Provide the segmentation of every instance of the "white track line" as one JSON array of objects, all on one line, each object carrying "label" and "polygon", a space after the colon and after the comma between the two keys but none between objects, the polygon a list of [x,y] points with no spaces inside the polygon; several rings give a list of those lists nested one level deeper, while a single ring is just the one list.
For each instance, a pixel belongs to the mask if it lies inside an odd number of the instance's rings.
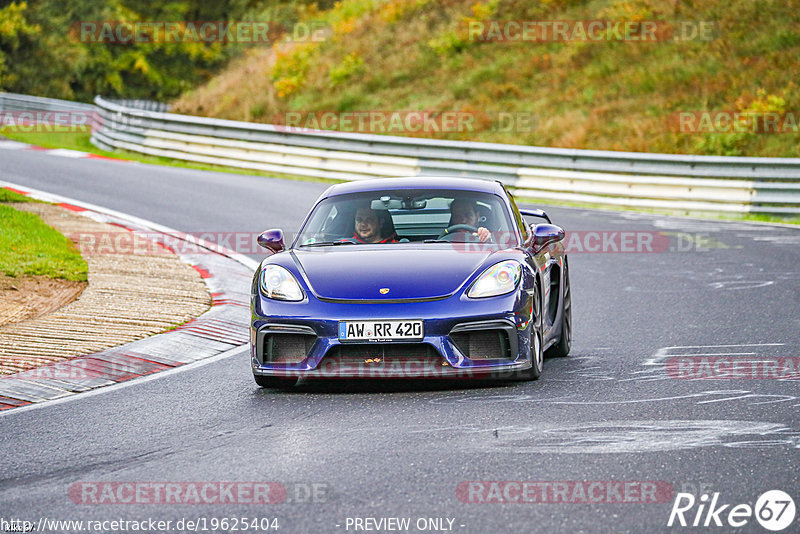
[{"label": "white track line", "polygon": [[32,146],[30,144],[9,140],[4,139],[0,139],[0,149],[15,150],[29,149]]},{"label": "white track line", "polygon": [[0,418],[24,412],[48,407],[91,397],[96,395],[121,389],[159,379],[185,371],[191,370],[239,354],[248,350],[248,344],[243,344],[211,357],[186,364],[167,370],[158,372],[138,378],[133,379],[111,385],[96,388],[89,391],[76,393],[68,396],[15,408],[8,409],[0,411]]},{"label": "white track line", "polygon": [[82,158],[87,158],[89,155],[89,153],[85,152],[67,149],[53,149],[49,150],[43,151],[44,154],[55,156],[71,158],[77,159]]}]

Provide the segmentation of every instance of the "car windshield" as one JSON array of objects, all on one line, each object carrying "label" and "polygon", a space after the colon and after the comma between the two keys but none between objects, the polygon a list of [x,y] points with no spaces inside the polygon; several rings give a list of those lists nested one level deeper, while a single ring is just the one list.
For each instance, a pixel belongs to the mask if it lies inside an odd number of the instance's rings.
[{"label": "car windshield", "polygon": [[[506,246],[516,246],[518,240],[511,224],[511,219],[501,198],[493,194],[467,191],[449,190],[386,190],[333,196],[322,201],[314,209],[295,242],[295,246],[312,247],[370,243],[390,244],[411,242],[428,243],[462,241],[473,241]],[[481,239],[480,234],[491,236]]]}]

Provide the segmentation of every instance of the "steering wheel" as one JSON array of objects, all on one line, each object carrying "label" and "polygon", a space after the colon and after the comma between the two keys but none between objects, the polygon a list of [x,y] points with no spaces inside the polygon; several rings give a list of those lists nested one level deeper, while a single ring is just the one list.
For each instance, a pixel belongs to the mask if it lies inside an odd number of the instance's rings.
[{"label": "steering wheel", "polygon": [[[478,228],[474,226],[465,224],[456,224],[450,226],[443,231],[438,237],[439,240],[441,240],[448,236],[450,236],[456,232],[460,231],[464,231],[469,233],[470,235],[478,232]],[[491,235],[487,241],[491,242],[492,240]]]}]

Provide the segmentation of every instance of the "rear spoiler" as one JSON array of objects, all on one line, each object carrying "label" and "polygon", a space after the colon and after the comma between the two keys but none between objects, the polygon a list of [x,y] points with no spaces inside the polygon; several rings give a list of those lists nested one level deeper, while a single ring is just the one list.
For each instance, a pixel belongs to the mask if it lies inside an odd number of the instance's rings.
[{"label": "rear spoiler", "polygon": [[520,209],[520,214],[524,216],[528,216],[541,218],[545,219],[548,223],[553,224],[549,217],[544,210],[538,209]]}]

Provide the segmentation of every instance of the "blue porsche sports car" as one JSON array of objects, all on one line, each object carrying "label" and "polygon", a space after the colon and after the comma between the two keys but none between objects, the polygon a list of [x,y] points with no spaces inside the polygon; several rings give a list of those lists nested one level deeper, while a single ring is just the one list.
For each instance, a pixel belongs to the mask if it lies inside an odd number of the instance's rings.
[{"label": "blue porsche sports car", "polygon": [[[281,230],[269,230],[259,235],[259,242],[269,253],[256,272],[252,284],[251,350],[253,378],[262,387],[288,387],[301,378],[493,378],[537,379],[542,371],[544,355],[567,356],[571,341],[571,304],[568,262],[562,242],[565,233],[540,210],[519,210],[503,183],[484,180],[419,176],[358,181],[334,185],[320,196],[288,249]],[[536,224],[526,224],[524,216],[536,217]]]}]

